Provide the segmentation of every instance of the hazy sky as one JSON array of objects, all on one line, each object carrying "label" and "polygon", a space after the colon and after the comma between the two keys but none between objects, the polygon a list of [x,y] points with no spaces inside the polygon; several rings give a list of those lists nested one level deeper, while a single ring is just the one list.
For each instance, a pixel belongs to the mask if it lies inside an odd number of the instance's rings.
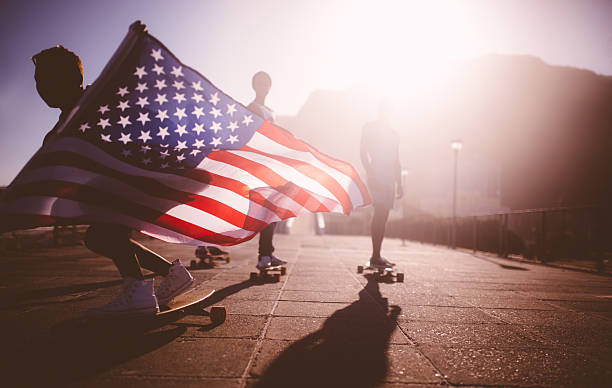
[{"label": "hazy sky", "polygon": [[274,83],[267,103],[280,114],[294,114],[313,89],[340,89],[356,84],[369,84],[381,94],[392,95],[425,88],[438,79],[458,61],[488,53],[539,55],[546,63],[590,69],[601,74],[612,75],[612,1],[563,0],[469,1],[370,1],[318,0],[171,1],[60,1],[0,1],[1,48],[5,54],[0,62],[0,185],[8,184],[40,145],[44,135],[56,122],[59,111],[47,107],[36,93],[30,56],[45,48],[61,44],[79,54],[83,62],[86,83],[92,83],[121,41],[133,21],[139,20],[186,64],[200,71],[224,91],[243,103],[248,103],[254,97],[249,82],[256,71],[265,70],[271,74]]}]

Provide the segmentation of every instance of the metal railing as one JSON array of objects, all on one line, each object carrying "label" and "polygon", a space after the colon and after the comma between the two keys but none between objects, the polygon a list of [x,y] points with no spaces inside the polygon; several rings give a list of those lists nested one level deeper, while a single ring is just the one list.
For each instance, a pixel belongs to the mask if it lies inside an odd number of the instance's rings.
[{"label": "metal railing", "polygon": [[[610,230],[611,213],[609,209],[594,206],[572,207],[522,210],[489,214],[457,217],[456,236],[457,247],[495,253],[503,257],[514,254],[543,261],[564,259],[577,260],[603,260],[609,257],[612,250],[612,243],[608,237]],[[413,218],[393,221],[388,229],[390,236],[410,240],[441,245],[452,246],[452,218]]]}]

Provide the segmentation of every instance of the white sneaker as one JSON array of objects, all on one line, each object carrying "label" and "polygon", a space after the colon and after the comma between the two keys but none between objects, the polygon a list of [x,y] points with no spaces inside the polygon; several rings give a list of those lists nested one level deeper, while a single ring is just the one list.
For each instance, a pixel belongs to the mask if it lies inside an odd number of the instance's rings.
[{"label": "white sneaker", "polygon": [[272,266],[271,261],[271,257],[269,256],[260,256],[258,260],[258,262],[256,266],[257,269],[263,269]]},{"label": "white sneaker", "polygon": [[155,292],[159,305],[166,305],[177,296],[183,293],[191,286],[194,281],[194,279],[187,269],[182,265],[178,259],[172,263],[167,276],[165,276],[162,282]]},{"label": "white sneaker", "polygon": [[287,264],[287,262],[276,257],[277,256],[272,255],[269,257],[271,257],[270,261],[272,266],[279,266]]},{"label": "white sneaker", "polygon": [[110,302],[102,306],[90,309],[89,312],[96,314],[154,314],[160,311],[156,297],[153,291],[153,280],[145,281],[127,277],[124,280],[124,289],[122,294]]}]

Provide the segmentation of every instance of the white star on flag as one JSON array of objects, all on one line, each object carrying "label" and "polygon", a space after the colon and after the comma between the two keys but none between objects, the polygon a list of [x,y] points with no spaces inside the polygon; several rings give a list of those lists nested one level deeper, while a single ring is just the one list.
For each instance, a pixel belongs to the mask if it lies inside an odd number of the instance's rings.
[{"label": "white star on flag", "polygon": [[134,75],[138,76],[139,80],[144,76],[149,74],[145,71],[145,66],[141,66],[143,67],[136,67],[136,72],[135,70]]},{"label": "white star on flag", "polygon": [[214,108],[212,108],[210,112],[208,112],[216,118],[219,118],[217,117],[222,116],[220,109]]},{"label": "white star on flag", "polygon": [[173,83],[173,87],[178,90],[184,89],[185,88],[184,83],[183,81],[174,81]]},{"label": "white star on flag", "polygon": [[130,107],[128,100],[124,100],[126,101],[120,101],[118,106],[116,107],[119,109],[121,109],[122,113],[125,109],[129,109]]},{"label": "white star on flag", "polygon": [[100,118],[99,123],[98,121],[97,125],[102,127],[102,129],[104,129],[108,126],[111,126],[110,122],[109,124],[109,119],[104,119]]},{"label": "white star on flag", "polygon": [[201,147],[205,147],[204,140],[202,139],[195,139],[195,143],[192,146],[198,149]]},{"label": "white star on flag", "polygon": [[178,118],[178,120],[180,120],[188,115],[185,114],[185,108],[178,108],[177,106],[176,111],[173,115],[177,116]]},{"label": "white star on flag", "polygon": [[164,104],[165,102],[169,102],[168,101],[166,97],[166,94],[157,94],[157,98],[156,96],[155,100],[160,106]]},{"label": "white star on flag", "polygon": [[80,125],[79,129],[81,132],[85,132],[86,130],[91,128],[88,123],[84,123]]},{"label": "white star on flag", "polygon": [[177,104],[179,104],[183,101],[186,101],[186,99],[182,93],[176,93],[173,99],[177,101]]},{"label": "white star on flag", "polygon": [[160,91],[166,87],[167,87],[165,80],[166,79],[157,79],[154,86],[156,88]]},{"label": "white star on flag", "polygon": [[138,102],[137,100],[136,105],[138,105],[142,108],[141,109],[145,107],[143,106],[149,105],[148,98],[149,97],[138,97]]},{"label": "white star on flag", "polygon": [[192,82],[192,86],[191,86],[194,90],[198,91],[202,91],[203,89],[201,85],[201,81],[196,81],[198,82]]},{"label": "white star on flag", "polygon": [[200,132],[205,132],[204,125],[204,124],[199,123],[195,123],[193,128],[192,131],[196,132],[198,136],[202,133]]},{"label": "white star on flag", "polygon": [[132,124],[129,120],[129,115],[127,116],[120,116],[120,120],[116,123],[122,126],[124,128],[128,125]]},{"label": "white star on flag", "polygon": [[235,105],[237,104],[227,104],[227,111],[226,113],[231,116],[237,111]]},{"label": "white star on flag", "polygon": [[127,94],[129,94],[128,87],[126,86],[124,87],[120,87],[117,92],[116,94],[121,96],[122,98]]},{"label": "white star on flag", "polygon": [[211,141],[210,145],[215,146],[215,147],[221,145],[221,137],[213,137],[212,141]]},{"label": "white star on flag", "polygon": [[155,72],[158,76],[162,74],[165,74],[165,72],[162,66],[157,65],[159,64],[154,64],[153,69],[152,67],[152,72]]},{"label": "white star on flag", "polygon": [[176,77],[182,77],[185,75],[182,73],[182,69],[181,66],[175,67],[176,66],[172,66],[172,69],[171,74],[175,76]]},{"label": "white star on flag", "polygon": [[237,123],[237,121],[231,121],[227,127],[227,129],[228,129],[232,132],[233,132],[240,127],[239,126]]},{"label": "white star on flag", "polygon": [[170,154],[168,150],[167,149],[161,152],[160,153],[160,157],[162,160],[169,156]]},{"label": "white star on flag", "polygon": [[181,137],[185,134],[187,133],[186,126],[187,125],[177,125],[177,129],[173,132],[175,132],[179,134],[179,137]]},{"label": "white star on flag", "polygon": [[183,149],[188,148],[186,145],[186,141],[177,141],[177,146],[174,147],[174,150],[179,151]]},{"label": "white star on flag", "polygon": [[231,144],[235,144],[234,143],[239,141],[238,138],[238,136],[230,135],[228,139],[227,138],[227,142],[230,142]]},{"label": "white star on flag", "polygon": [[158,110],[158,112],[156,116],[154,117],[158,118],[163,124],[164,119],[169,119],[169,117],[167,114],[167,110]]},{"label": "white star on flag", "polygon": [[252,115],[245,115],[243,120],[242,123],[246,126],[253,122]]},{"label": "white star on flag", "polygon": [[194,110],[193,110],[192,114],[196,116],[197,118],[198,119],[205,114],[203,112],[203,107],[200,107],[194,106]]},{"label": "white star on flag", "polygon": [[123,142],[124,146],[125,145],[130,142],[132,142],[131,138],[131,134],[130,133],[126,133],[128,134],[122,132],[121,135],[121,136],[118,140],[118,141]]},{"label": "white star on flag", "polygon": [[146,132],[141,130],[141,135],[137,138],[141,140],[142,140],[143,143],[146,143],[147,141],[152,139],[152,137],[150,135],[150,131],[146,131]]},{"label": "white star on flag", "polygon": [[101,140],[105,141],[106,142],[110,142],[108,143],[112,142],[111,137],[111,135],[109,134],[101,134]]},{"label": "white star on flag", "polygon": [[109,105],[103,105],[98,108],[98,112],[103,115],[105,113],[110,110],[108,106]]},{"label": "white star on flag", "polygon": [[193,100],[197,103],[199,103],[203,101],[203,95],[195,93],[194,94],[191,98]]},{"label": "white star on flag", "polygon": [[150,55],[154,58],[156,62],[159,60],[163,60],[164,58],[161,54],[161,49],[156,50],[154,49],[153,48]]},{"label": "white star on flag", "polygon": [[134,89],[142,93],[146,90],[148,90],[147,84],[146,82],[142,83],[139,82],[136,88]]},{"label": "white star on flag", "polygon": [[210,127],[210,129],[214,131],[216,135],[217,131],[222,130],[221,125],[219,122],[212,121],[212,123]]},{"label": "white star on flag", "polygon": [[148,116],[149,114],[149,112],[145,112],[147,113],[139,113],[139,118],[135,120],[138,121],[140,121],[143,126],[144,126],[146,122],[151,121]]},{"label": "white star on flag", "polygon": [[220,99],[217,92],[216,92],[212,94],[210,99],[209,102],[214,105],[216,106],[216,105],[220,100]]},{"label": "white star on flag", "polygon": [[158,136],[162,138],[163,141],[166,136],[170,136],[170,134],[168,132],[168,127],[159,127],[159,131],[157,135]]}]

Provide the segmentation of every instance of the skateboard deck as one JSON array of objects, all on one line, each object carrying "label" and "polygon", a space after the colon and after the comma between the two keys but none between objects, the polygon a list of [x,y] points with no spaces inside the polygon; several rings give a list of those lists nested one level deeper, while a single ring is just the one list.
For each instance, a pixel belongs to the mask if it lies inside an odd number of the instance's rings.
[{"label": "skateboard deck", "polygon": [[259,277],[263,277],[265,278],[270,277],[276,282],[280,282],[281,276],[286,274],[286,268],[282,265],[277,266],[272,266],[259,269],[258,268],[259,272],[250,272],[250,279],[253,280],[257,279]]},{"label": "skateboard deck", "polygon": [[361,274],[365,271],[375,271],[376,275],[382,277],[387,277],[394,278],[396,282],[404,282],[404,274],[399,272],[394,271],[393,267],[387,266],[373,266],[368,262],[363,266],[361,265],[357,266],[357,273]]}]

